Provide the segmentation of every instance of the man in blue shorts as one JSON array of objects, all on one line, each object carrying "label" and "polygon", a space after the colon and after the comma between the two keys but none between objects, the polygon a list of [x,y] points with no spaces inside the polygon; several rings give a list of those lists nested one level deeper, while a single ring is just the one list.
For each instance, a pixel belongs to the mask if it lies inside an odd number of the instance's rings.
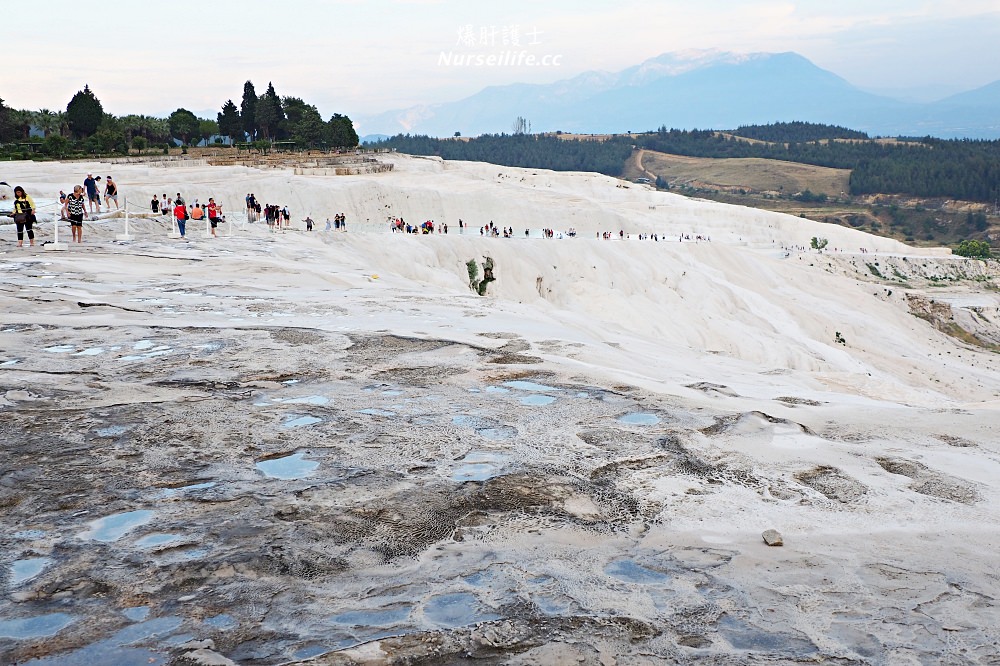
[{"label": "man in blue shorts", "polygon": [[83,183],[90,206],[89,210],[92,216],[94,212],[94,208],[96,203],[98,214],[100,211],[100,201],[96,181],[93,176],[94,175],[88,173],[87,177]]}]

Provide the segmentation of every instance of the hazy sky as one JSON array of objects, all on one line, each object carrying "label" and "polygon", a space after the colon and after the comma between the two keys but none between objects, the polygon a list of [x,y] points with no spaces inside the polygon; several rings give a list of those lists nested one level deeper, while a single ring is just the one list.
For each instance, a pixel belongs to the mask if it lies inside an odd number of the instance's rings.
[{"label": "hazy sky", "polygon": [[[279,95],[295,95],[317,105],[324,118],[336,112],[359,116],[418,104],[457,100],[488,85],[518,82],[550,82],[590,70],[620,70],[667,51],[710,48],[737,51],[795,51],[863,88],[950,92],[973,88],[1000,79],[1000,0],[927,1],[913,0],[746,1],[724,0],[488,0],[198,0],[124,0],[106,5],[66,0],[44,0],[24,29],[6,29],[2,45],[5,70],[0,96],[12,108],[62,110],[75,92],[88,83],[110,114],[139,113],[162,116],[181,106],[213,117],[228,98],[239,104],[244,81],[252,79],[259,95],[272,80]],[[534,58],[535,66],[448,65],[478,55],[516,61],[522,51],[521,62]]]}]

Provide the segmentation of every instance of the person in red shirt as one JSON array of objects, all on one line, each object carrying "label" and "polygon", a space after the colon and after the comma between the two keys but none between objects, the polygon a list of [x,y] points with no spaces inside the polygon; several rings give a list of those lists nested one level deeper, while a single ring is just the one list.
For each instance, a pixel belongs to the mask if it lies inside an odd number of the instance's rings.
[{"label": "person in red shirt", "polygon": [[220,214],[221,216],[220,207],[215,203],[214,198],[210,198],[207,208],[207,213],[211,227],[211,232],[214,237],[217,237],[216,230],[218,224],[220,220]]},{"label": "person in red shirt", "polygon": [[178,227],[181,238],[185,238],[185,226],[188,216],[186,206],[181,202],[174,207],[174,214]]}]

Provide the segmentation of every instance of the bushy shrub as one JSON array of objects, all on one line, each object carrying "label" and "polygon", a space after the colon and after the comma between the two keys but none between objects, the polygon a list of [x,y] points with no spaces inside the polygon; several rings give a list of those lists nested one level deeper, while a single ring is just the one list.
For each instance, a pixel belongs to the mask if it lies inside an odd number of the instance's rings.
[{"label": "bushy shrub", "polygon": [[990,245],[986,241],[972,240],[962,240],[954,251],[954,254],[965,257],[988,259],[992,257],[992,251]]}]

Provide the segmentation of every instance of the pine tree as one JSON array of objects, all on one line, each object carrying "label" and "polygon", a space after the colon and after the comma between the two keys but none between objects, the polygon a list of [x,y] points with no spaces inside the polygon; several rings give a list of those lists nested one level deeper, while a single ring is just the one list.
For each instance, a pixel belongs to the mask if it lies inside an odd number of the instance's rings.
[{"label": "pine tree", "polygon": [[280,129],[284,116],[280,100],[275,91],[273,84],[269,82],[267,90],[258,100],[256,111],[256,123],[263,138],[273,138]]},{"label": "pine tree", "polygon": [[104,118],[103,106],[86,84],[84,89],[76,93],[68,104],[66,112],[69,126],[74,135],[83,138],[91,135],[97,130]]},{"label": "pine tree", "polygon": [[232,140],[242,139],[244,132],[239,111],[234,102],[230,99],[223,105],[222,110],[218,115],[217,120],[220,134],[228,137]]},{"label": "pine tree", "polygon": [[256,117],[256,109],[258,100],[252,81],[245,81],[240,113],[243,131],[247,133],[251,141],[256,137],[258,127]]}]

